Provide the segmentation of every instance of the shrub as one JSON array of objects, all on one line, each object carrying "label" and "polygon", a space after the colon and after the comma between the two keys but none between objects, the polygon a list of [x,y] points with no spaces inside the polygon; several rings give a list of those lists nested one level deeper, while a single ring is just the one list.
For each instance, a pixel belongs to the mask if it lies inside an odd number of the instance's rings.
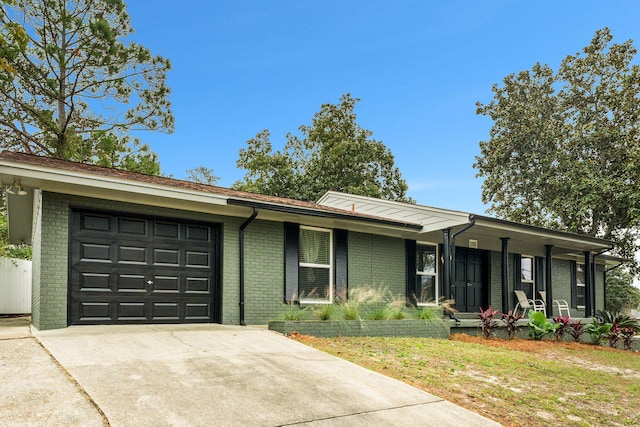
[{"label": "shrub", "polygon": [[433,320],[441,318],[441,310],[437,307],[430,306],[426,307],[423,307],[419,309],[416,309],[416,318],[423,320]]},{"label": "shrub", "polygon": [[292,301],[287,303],[287,309],[283,312],[282,316],[284,320],[297,321],[302,320],[305,316],[307,312],[307,308],[301,308]]},{"label": "shrub", "polygon": [[569,330],[570,326],[569,325],[570,318],[566,316],[565,317],[561,316],[557,316],[554,320],[558,326],[554,333],[556,341],[563,341],[565,333]]},{"label": "shrub", "polygon": [[493,310],[490,305],[485,311],[480,306],[479,311],[476,315],[480,318],[481,324],[481,328],[485,338],[488,338],[495,335],[494,329],[497,325],[497,320],[493,318],[498,312],[498,310]]},{"label": "shrub", "polygon": [[627,315],[619,313],[602,310],[597,310],[597,317],[602,321],[599,323],[609,323],[613,325],[618,325],[619,328],[633,328],[635,332],[640,332],[640,323],[635,319]]},{"label": "shrub", "polygon": [[503,313],[502,318],[505,322],[506,331],[508,339],[513,339],[520,330],[520,328],[517,324],[518,321],[524,317],[520,314],[514,314],[510,309],[507,314]]},{"label": "shrub", "polygon": [[635,330],[632,328],[628,327],[626,328],[621,328],[620,331],[622,342],[625,350],[631,350],[632,345],[632,341],[635,334]]},{"label": "shrub", "polygon": [[333,304],[322,304],[314,309],[314,314],[321,320],[334,320],[336,316],[336,306]]},{"label": "shrub", "polygon": [[573,338],[574,342],[579,342],[582,334],[585,333],[585,325],[583,324],[579,321],[574,321],[576,322],[569,322],[568,325],[567,331],[572,338]]},{"label": "shrub", "polygon": [[553,323],[548,321],[545,314],[542,312],[537,312],[529,311],[529,321],[528,325],[529,329],[529,336],[535,340],[542,340],[545,336],[554,334],[559,325]]},{"label": "shrub", "polygon": [[585,326],[585,330],[590,336],[592,344],[600,346],[605,337],[607,337],[611,330],[613,326],[611,323],[604,323],[593,317],[593,323],[589,324]]},{"label": "shrub", "polygon": [[618,342],[622,337],[620,329],[617,324],[614,323],[610,331],[606,337],[611,348],[616,348]]}]

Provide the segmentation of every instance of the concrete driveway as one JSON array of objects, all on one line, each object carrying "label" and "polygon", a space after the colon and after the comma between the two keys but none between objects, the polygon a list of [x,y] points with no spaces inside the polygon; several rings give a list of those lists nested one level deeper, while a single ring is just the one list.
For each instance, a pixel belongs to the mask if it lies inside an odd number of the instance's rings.
[{"label": "concrete driveway", "polygon": [[[50,331],[34,332],[36,337],[70,375],[89,402],[99,409],[94,411],[100,421],[101,410],[110,426],[282,426],[286,425],[333,426],[383,425],[492,426],[499,425],[478,415],[403,383],[365,369],[319,351],[262,328],[215,325],[84,326]],[[87,419],[86,425],[95,425],[93,419]]]}]

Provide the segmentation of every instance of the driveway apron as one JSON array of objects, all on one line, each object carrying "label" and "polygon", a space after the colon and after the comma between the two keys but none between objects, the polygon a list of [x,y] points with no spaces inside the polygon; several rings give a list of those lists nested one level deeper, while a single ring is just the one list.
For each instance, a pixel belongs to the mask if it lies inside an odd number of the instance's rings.
[{"label": "driveway apron", "polygon": [[77,326],[59,330],[36,332],[36,336],[80,385],[103,412],[112,426],[278,426],[284,425],[337,426],[377,425],[494,426],[498,424],[411,386],[368,370],[304,345],[264,328],[228,326],[207,324],[202,325]]}]

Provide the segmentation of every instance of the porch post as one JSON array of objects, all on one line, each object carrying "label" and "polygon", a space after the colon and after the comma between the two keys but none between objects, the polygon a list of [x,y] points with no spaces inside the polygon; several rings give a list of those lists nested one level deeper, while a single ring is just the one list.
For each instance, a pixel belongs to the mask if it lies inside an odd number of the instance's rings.
[{"label": "porch post", "polygon": [[591,256],[590,251],[584,251],[584,267],[585,289],[585,317],[592,317],[593,315],[592,301],[591,264]]},{"label": "porch post", "polygon": [[508,241],[511,239],[507,237],[501,237],[502,245],[502,272],[501,276],[502,292],[502,313],[508,313],[510,304],[509,290],[508,283]]},{"label": "porch post", "polygon": [[545,281],[546,303],[546,310],[548,317],[553,317],[553,307],[552,284],[552,255],[553,245],[545,245],[546,252],[545,271]]},{"label": "porch post", "polygon": [[451,246],[450,240],[451,228],[442,229],[443,235],[443,293],[448,300],[452,298],[450,286],[451,284],[451,256],[450,252]]}]

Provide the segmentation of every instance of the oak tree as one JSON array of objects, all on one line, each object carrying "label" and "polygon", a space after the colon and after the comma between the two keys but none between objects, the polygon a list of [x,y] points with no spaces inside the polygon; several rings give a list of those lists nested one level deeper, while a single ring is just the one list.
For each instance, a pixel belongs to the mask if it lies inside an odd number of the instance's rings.
[{"label": "oak tree", "polygon": [[372,132],[361,127],[356,123],[355,105],[359,100],[346,93],[337,104],[323,104],[319,112],[315,114],[310,125],[299,126],[300,135],[287,134],[283,151],[273,151],[268,130],[264,130],[248,141],[246,147],[240,150],[237,166],[247,171],[242,181],[236,182],[234,188],[253,192],[316,202],[326,191],[330,190],[394,200],[410,200],[406,195],[408,187],[394,163],[394,156],[383,143],[372,138]]},{"label": "oak tree", "polygon": [[506,76],[502,85],[493,85],[493,99],[487,104],[477,103],[477,113],[493,119],[489,140],[480,142],[480,153],[474,165],[483,179],[482,201],[491,204],[490,211],[503,218],[609,239],[617,243],[620,255],[632,258],[637,248],[637,239],[640,220],[640,67],[632,62],[637,51],[631,40],[618,44],[612,42],[613,37],[608,28],[596,32],[591,42],[582,52],[567,56],[556,71],[538,62],[532,69]]}]

